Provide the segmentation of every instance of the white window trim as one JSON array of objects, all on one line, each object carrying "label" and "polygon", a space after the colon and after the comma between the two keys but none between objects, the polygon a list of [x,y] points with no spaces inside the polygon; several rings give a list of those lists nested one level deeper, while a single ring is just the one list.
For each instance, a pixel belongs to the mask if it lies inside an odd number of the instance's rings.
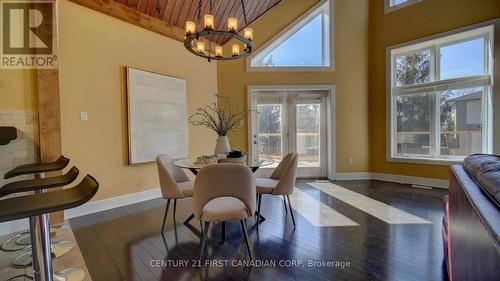
[{"label": "white window trim", "polygon": [[[467,40],[474,36],[474,33],[483,34],[488,30],[488,40],[492,50],[488,53],[490,65],[485,63],[485,67],[488,71],[488,75],[475,77],[480,83],[484,83],[486,79],[493,81],[499,78],[500,74],[493,72],[493,64],[499,60],[497,59],[494,63],[492,55],[494,51],[494,27],[500,25],[500,18],[482,23],[442,33],[416,40],[387,47],[386,50],[386,161],[391,162],[413,163],[422,164],[444,165],[448,166],[454,164],[460,163],[464,157],[451,157],[431,158],[423,157],[419,155],[412,157],[405,157],[393,155],[393,139],[394,132],[393,119],[394,109],[392,106],[393,97],[392,88],[393,69],[392,65],[393,61],[393,50],[399,49],[397,55],[421,49],[425,49],[438,45],[444,45],[445,42],[451,42],[455,43],[466,36]],[[493,140],[493,113],[492,102],[490,102],[483,112],[490,122],[484,129],[488,134],[489,139],[483,139],[483,146],[486,141],[486,151],[491,154],[500,140]],[[458,78],[426,83],[427,84],[433,84],[437,87],[440,85],[451,81],[455,82],[459,81],[463,78]],[[491,101],[494,101],[493,97],[500,94],[491,82],[490,92],[484,95],[489,95]],[[431,52],[431,56],[436,55],[435,52]],[[404,88],[411,88],[414,86],[407,86]],[[465,35],[461,33],[469,32]]]},{"label": "white window trim", "polygon": [[395,0],[385,0],[384,7],[384,13],[386,14],[391,12],[408,6],[422,1],[423,0],[409,0],[400,4],[392,5],[390,4]]},{"label": "white window trim", "polygon": [[[335,71],[334,48],[334,0],[322,0],[290,24],[280,32],[261,46],[246,59],[246,70],[251,72],[266,71],[272,72],[281,71]],[[330,66],[307,66],[287,67],[273,66],[275,67],[259,66],[252,66],[251,63],[252,58],[258,57],[265,50],[273,45],[278,46],[284,41],[279,38],[287,38],[301,28],[298,24],[303,21],[307,22],[311,20],[321,12],[319,8],[327,2],[330,2],[329,17],[329,30],[328,34],[329,50],[325,50],[325,43],[323,47],[325,51],[323,54],[327,53],[327,55],[330,60]]]}]

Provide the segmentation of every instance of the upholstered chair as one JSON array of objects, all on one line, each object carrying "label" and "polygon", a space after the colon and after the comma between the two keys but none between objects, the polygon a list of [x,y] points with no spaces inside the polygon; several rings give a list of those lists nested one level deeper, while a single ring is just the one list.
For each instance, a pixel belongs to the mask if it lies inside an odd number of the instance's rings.
[{"label": "upholstered chair", "polygon": [[163,233],[171,200],[174,202],[173,214],[174,224],[176,217],[176,211],[177,199],[181,199],[193,196],[193,190],[194,182],[179,168],[173,164],[174,160],[171,156],[165,154],[157,155],[157,164],[159,176],[161,190],[163,198],[167,200],[167,203],[163,219],[162,230]]},{"label": "upholstered chair", "polygon": [[246,223],[246,219],[254,214],[256,202],[256,189],[254,177],[250,169],[245,165],[229,163],[207,165],[200,170],[195,180],[193,200],[194,202],[194,216],[201,221],[204,226],[202,242],[201,246],[200,261],[203,257],[207,241],[210,224],[217,221],[223,222],[235,220],[239,220],[244,235],[246,246],[250,259],[253,259],[249,244]]},{"label": "upholstered chair", "polygon": [[298,162],[298,154],[296,151],[285,156],[273,172],[269,178],[256,178],[256,188],[258,200],[257,219],[257,226],[258,228],[260,217],[260,210],[263,193],[272,195],[283,196],[286,211],[287,206],[287,199],[288,201],[288,206],[294,227],[296,226],[289,196],[293,193],[295,187],[296,177],[296,173]]}]

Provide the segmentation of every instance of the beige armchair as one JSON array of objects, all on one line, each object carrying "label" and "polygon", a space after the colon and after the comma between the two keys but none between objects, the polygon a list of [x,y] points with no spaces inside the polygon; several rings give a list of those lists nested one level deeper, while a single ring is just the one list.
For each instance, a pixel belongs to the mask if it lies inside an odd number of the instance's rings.
[{"label": "beige armchair", "polygon": [[285,156],[273,172],[269,178],[255,178],[258,201],[257,218],[257,228],[258,228],[260,217],[260,209],[263,194],[282,195],[285,206],[285,211],[287,208],[287,199],[290,213],[294,227],[296,226],[289,196],[293,193],[295,187],[296,177],[296,173],[298,162],[298,154],[296,151]]},{"label": "beige armchair", "polygon": [[223,163],[221,164],[214,164],[203,167],[199,172],[196,178],[194,188],[194,214],[197,219],[204,223],[203,235],[201,247],[200,260],[203,258],[205,247],[208,237],[208,233],[211,222],[219,221],[224,222],[234,220],[239,220],[243,231],[246,245],[250,258],[253,259],[248,240],[247,230],[245,220],[255,212],[256,198],[256,189],[254,177],[250,169],[245,165],[229,163]]},{"label": "beige armchair", "polygon": [[177,199],[187,198],[193,196],[193,190],[194,182],[179,168],[173,165],[174,160],[170,155],[162,154],[156,157],[162,195],[164,199],[167,199],[167,203],[163,219],[163,222],[161,231],[163,232],[171,200],[175,201],[174,202],[173,216],[174,224],[176,219],[176,211]]}]

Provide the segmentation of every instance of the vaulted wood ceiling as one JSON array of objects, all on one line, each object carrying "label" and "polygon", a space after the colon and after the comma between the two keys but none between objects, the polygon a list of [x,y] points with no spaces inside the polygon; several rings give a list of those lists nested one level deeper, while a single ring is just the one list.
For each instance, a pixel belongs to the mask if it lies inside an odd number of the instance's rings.
[{"label": "vaulted wood ceiling", "polygon": [[[185,20],[197,21],[197,13],[199,0],[113,0],[132,9],[160,20],[178,28],[184,29]],[[242,29],[245,27],[241,0],[212,0],[212,10],[215,20],[216,29],[225,29],[228,17],[234,17],[238,19],[239,28]],[[243,0],[245,4],[248,23],[249,24],[261,16],[283,0]],[[201,17],[203,22],[203,15],[209,12],[209,0],[202,0]],[[217,36],[209,39],[219,44],[224,44],[228,39],[221,36]]]}]

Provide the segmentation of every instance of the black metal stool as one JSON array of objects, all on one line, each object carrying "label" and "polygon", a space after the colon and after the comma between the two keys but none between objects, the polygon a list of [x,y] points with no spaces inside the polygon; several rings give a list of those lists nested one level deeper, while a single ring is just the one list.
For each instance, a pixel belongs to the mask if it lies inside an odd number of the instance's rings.
[{"label": "black metal stool", "polygon": [[31,249],[32,250],[34,277],[24,274],[13,278],[21,277],[32,279],[36,281],[71,280],[73,279],[82,280],[84,276],[82,269],[66,269],[53,273],[49,228],[48,213],[55,212],[77,207],[87,202],[96,194],[99,184],[92,176],[87,175],[79,184],[71,188],[44,193],[38,193],[31,195],[20,196],[1,200],[0,209],[0,223],[8,221],[26,218],[30,218],[30,226],[32,245]]},{"label": "black metal stool", "polygon": [[[44,172],[58,171],[63,169],[69,164],[70,160],[63,156],[60,156],[56,161],[48,163],[36,164],[31,164],[21,165],[8,172],[4,175],[4,179],[9,179],[14,177],[23,175],[34,174],[35,179],[43,177]],[[29,236],[29,230],[16,235],[0,245],[0,250],[9,251],[16,251],[24,249],[30,244],[28,243],[22,243],[22,247],[14,248],[10,248],[6,247],[6,242],[17,241],[21,239],[25,242]],[[27,184],[29,189],[30,185],[27,181],[19,181],[4,185],[0,190],[4,194],[0,196],[1,197],[14,193],[17,193],[16,189],[20,192],[24,192],[21,185]]]},{"label": "black metal stool", "polygon": [[[64,156],[60,156],[56,161],[47,163],[41,163],[21,165],[13,169],[5,174],[3,178],[7,179],[23,175],[34,174],[35,180],[25,180],[9,183],[0,188],[0,192],[3,193],[0,197],[15,193],[33,191],[36,193],[40,193],[49,188],[60,187],[71,183],[78,175],[78,169],[75,167],[63,176],[48,178],[44,178],[44,172],[58,171],[63,169],[69,164],[70,160]],[[28,249],[31,241],[29,231],[15,235],[0,245],[0,250],[14,251]],[[67,253],[74,247],[74,243],[70,241],[61,241],[52,244],[54,258],[58,258]],[[15,268],[24,268],[32,266],[32,260],[30,252],[26,252],[15,258],[11,265]],[[9,247],[10,242],[14,242],[20,247]],[[56,229],[51,229],[51,232],[55,233]]]},{"label": "black metal stool", "polygon": [[[73,182],[77,178],[79,171],[76,167],[72,167],[66,174],[59,176],[46,178],[23,180],[9,183],[0,188],[0,198],[6,196],[17,193],[35,191],[52,188],[65,186]],[[4,242],[0,244],[0,250],[7,252],[14,252],[28,248],[31,242],[29,231],[26,231],[13,236]],[[55,233],[58,228],[51,228],[51,233]]]},{"label": "black metal stool", "polygon": [[[65,186],[74,181],[77,177],[79,172],[77,168],[73,167],[65,175],[54,177],[44,178],[44,172],[58,171],[64,169],[68,164],[70,160],[62,155],[57,161],[46,163],[21,165],[6,173],[4,177],[7,179],[22,175],[34,174],[36,179],[28,180],[23,180],[9,183],[0,188],[0,197],[16,193],[27,192],[43,193],[46,189]],[[30,218],[30,231],[18,234],[12,237],[0,245],[0,250],[8,251],[29,250],[32,244],[35,228],[32,227],[34,218]],[[33,267],[36,272],[38,264],[33,262],[32,251],[26,251],[15,258],[11,263],[11,267],[18,269]],[[60,241],[51,244],[51,255],[53,259],[61,257],[73,249],[75,245],[72,241]],[[9,244],[13,242],[19,245],[18,247],[11,247]],[[55,233],[55,230],[49,228],[51,233]]]}]

